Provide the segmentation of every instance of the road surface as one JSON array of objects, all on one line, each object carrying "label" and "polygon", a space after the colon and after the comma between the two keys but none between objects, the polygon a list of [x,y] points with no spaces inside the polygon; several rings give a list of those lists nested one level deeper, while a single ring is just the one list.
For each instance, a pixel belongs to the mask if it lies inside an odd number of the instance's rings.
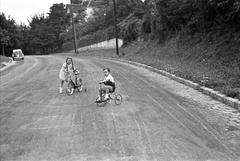
[{"label": "road surface", "polygon": [[[71,97],[64,93],[59,95],[59,71],[67,56],[48,55],[50,56],[26,56],[24,62],[9,69],[1,71],[0,88],[1,99],[0,116],[0,147],[1,161],[15,160],[32,161],[44,160],[55,161],[59,160],[74,161],[143,161],[215,161],[240,160],[240,116],[239,112],[192,89],[167,78],[139,67],[115,61],[92,58],[73,57],[74,63],[80,70],[84,85],[89,90],[85,92],[75,92]],[[98,93],[98,80],[103,77],[102,71],[103,67],[109,67],[117,83],[116,92],[123,96],[123,103],[118,107],[112,101],[104,107],[97,107],[94,101]]]}]

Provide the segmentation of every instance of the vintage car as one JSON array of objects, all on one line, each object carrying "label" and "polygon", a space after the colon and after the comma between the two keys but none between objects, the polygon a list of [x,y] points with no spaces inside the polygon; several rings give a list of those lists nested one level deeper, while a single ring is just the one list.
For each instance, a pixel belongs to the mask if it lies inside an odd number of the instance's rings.
[{"label": "vintage car", "polygon": [[14,49],[12,55],[12,59],[15,60],[19,59],[24,60],[24,54],[23,54],[21,49]]}]

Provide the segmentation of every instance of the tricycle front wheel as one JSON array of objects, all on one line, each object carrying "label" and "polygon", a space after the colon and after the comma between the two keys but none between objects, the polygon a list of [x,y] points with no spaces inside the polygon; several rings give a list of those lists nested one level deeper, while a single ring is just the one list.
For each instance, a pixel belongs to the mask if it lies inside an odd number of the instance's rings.
[{"label": "tricycle front wheel", "polygon": [[122,96],[120,94],[116,94],[115,97],[115,99],[114,100],[116,105],[120,105],[122,102]]}]

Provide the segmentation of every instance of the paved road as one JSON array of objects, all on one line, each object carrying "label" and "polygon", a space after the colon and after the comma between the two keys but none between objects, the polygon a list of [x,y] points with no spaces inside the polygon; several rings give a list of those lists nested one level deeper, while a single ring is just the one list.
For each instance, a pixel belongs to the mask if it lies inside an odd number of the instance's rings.
[{"label": "paved road", "polygon": [[[1,98],[0,117],[0,151],[2,161],[13,160],[47,160],[52,161],[56,160],[103,161],[163,161],[196,160],[200,161],[231,160],[240,160],[240,116],[239,112],[208,97],[190,88],[147,70],[120,62],[97,59],[74,57],[75,65],[80,69],[87,92],[75,92],[71,97],[65,94],[59,94],[59,80],[58,75],[62,64],[67,56],[54,56],[27,56],[23,63],[15,67],[1,72],[0,87]],[[110,67],[117,82],[117,87],[116,91],[122,95],[124,99],[122,105],[118,106],[111,102],[104,107],[97,107],[94,102],[97,95],[98,87],[97,81],[102,77],[102,67]]]}]

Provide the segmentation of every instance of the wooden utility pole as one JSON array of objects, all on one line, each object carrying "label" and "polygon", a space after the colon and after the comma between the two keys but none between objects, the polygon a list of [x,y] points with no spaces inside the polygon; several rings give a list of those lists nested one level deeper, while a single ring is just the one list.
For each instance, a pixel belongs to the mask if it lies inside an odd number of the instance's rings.
[{"label": "wooden utility pole", "polygon": [[74,44],[75,54],[78,54],[78,50],[76,36],[76,32],[75,28],[74,19],[72,7],[72,1],[70,0],[71,5],[70,3],[70,9],[72,21],[72,27],[74,39]]},{"label": "wooden utility pole", "polygon": [[117,17],[116,8],[116,4],[115,0],[113,0],[114,6],[114,20],[115,30],[115,34],[116,40],[115,38],[116,42],[116,53],[119,57],[119,53],[118,40],[118,34],[117,30],[118,32],[117,25]]}]

